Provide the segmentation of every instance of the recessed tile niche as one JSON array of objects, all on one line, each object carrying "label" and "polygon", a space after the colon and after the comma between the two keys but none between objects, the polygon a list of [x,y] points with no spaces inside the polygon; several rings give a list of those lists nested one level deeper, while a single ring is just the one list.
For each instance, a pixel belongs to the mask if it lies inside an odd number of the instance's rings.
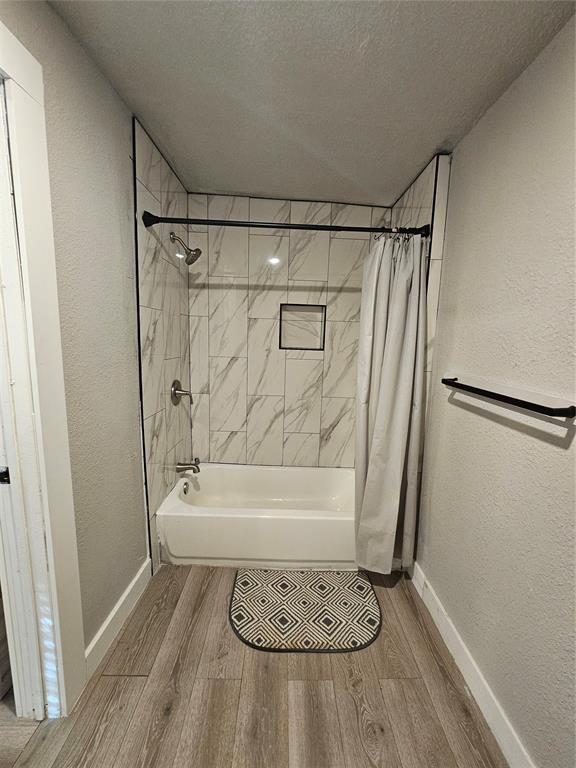
[{"label": "recessed tile niche", "polygon": [[300,304],[280,304],[280,336],[279,345],[280,349],[298,350],[323,351],[325,346],[326,314],[326,305]]}]

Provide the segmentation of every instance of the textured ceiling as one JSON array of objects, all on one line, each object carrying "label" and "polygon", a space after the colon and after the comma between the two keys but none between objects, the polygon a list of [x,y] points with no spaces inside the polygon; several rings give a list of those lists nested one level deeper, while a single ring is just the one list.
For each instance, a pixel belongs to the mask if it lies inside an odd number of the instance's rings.
[{"label": "textured ceiling", "polygon": [[161,147],[190,190],[365,203],[391,204],[437,150],[450,150],[562,26],[574,10],[573,2],[321,2],[243,2],[125,2],[52,2],[52,6],[63,17]]}]

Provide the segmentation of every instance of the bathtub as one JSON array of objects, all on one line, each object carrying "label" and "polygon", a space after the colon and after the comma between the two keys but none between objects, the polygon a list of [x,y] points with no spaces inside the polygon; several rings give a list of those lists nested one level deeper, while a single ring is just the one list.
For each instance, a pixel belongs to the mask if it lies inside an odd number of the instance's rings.
[{"label": "bathtub", "polygon": [[202,464],[200,474],[185,473],[156,512],[163,561],[177,564],[201,564],[264,567],[354,567],[354,469],[255,466],[220,464]]}]

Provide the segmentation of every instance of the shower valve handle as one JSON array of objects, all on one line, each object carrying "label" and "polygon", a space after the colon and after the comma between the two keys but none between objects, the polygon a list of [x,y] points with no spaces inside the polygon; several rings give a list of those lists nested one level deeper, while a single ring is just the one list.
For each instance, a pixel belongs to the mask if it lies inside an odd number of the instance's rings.
[{"label": "shower valve handle", "polygon": [[193,403],[193,397],[191,392],[183,389],[180,387],[182,386],[180,381],[176,379],[173,382],[171,388],[171,400],[174,405],[178,405],[182,397],[186,396],[190,398],[190,402]]}]

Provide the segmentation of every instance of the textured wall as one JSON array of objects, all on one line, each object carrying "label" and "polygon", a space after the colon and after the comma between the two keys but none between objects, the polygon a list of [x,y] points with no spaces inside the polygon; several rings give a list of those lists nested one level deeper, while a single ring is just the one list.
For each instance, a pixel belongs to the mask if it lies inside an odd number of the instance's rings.
[{"label": "textured wall", "polygon": [[140,440],[138,425],[138,381],[132,211],[130,113],[58,16],[44,3],[0,3],[0,18],[42,64],[44,72],[49,167],[50,172],[67,409],[85,637],[88,644],[146,557],[145,525]]},{"label": "textured wall", "polygon": [[442,375],[478,376],[503,389],[508,385],[574,400],[574,29],[572,21],[483,117],[455,151],[453,157],[429,432],[427,436],[418,561],[536,764],[542,768],[567,768],[574,765],[574,431],[539,418],[460,394],[451,399],[439,380]]},{"label": "textured wall", "polygon": [[187,231],[185,226],[164,224],[146,229],[140,219],[145,209],[157,215],[187,217],[187,193],[170,167],[141,126],[135,123],[136,196],[138,213],[137,238],[141,358],[142,368],[144,435],[149,510],[154,563],[158,562],[155,512],[176,481],[175,464],[192,458],[191,441],[190,404],[188,398],[182,398],[177,406],[172,403],[170,393],[173,380],[179,380],[183,389],[190,390],[188,292],[188,267],[176,254],[181,251],[180,245],[170,243],[169,235],[172,230],[186,242]]},{"label": "textured wall", "polygon": [[[202,247],[203,256],[189,271],[191,342],[191,381],[195,399],[193,410],[193,451],[202,461],[297,466],[353,466],[357,343],[358,339],[363,260],[369,252],[369,233],[336,233],[288,230],[236,229],[223,226],[189,232],[190,245]],[[189,195],[190,217],[358,226],[375,226],[388,220],[389,209],[349,205],[240,197]],[[301,351],[279,348],[279,307],[283,303],[327,305],[325,351]],[[318,324],[301,313],[285,327],[291,337],[287,346],[307,346],[307,341],[314,344]]]}]

